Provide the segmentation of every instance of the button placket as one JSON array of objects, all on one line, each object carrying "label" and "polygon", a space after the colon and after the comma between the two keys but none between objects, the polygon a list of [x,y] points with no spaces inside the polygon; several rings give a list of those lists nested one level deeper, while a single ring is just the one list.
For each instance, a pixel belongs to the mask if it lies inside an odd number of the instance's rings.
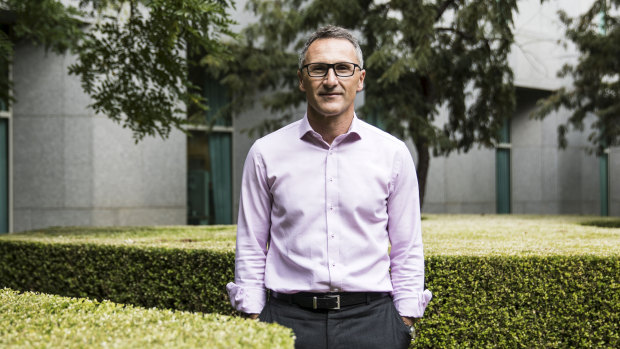
[{"label": "button placket", "polygon": [[327,267],[329,271],[330,279],[330,284],[335,287],[340,284],[339,267],[339,243],[337,235],[338,233],[338,225],[339,219],[338,214],[338,189],[335,184],[337,176],[337,158],[336,153],[331,147],[327,152],[325,174],[326,196],[327,246]]}]

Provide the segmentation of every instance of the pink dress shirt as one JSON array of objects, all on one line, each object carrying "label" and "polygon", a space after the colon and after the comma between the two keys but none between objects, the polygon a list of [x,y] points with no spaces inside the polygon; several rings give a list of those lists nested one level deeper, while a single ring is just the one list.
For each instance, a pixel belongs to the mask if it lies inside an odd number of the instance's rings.
[{"label": "pink dress shirt", "polygon": [[260,313],[266,302],[266,288],[282,293],[309,292],[391,292],[396,308],[402,316],[421,317],[431,297],[430,291],[424,289],[424,265],[417,177],[411,155],[402,141],[354,117],[348,132],[335,138],[330,147],[311,127],[306,117],[256,141],[250,150],[244,166],[237,231],[235,281],[227,286],[232,306],[243,313]]}]

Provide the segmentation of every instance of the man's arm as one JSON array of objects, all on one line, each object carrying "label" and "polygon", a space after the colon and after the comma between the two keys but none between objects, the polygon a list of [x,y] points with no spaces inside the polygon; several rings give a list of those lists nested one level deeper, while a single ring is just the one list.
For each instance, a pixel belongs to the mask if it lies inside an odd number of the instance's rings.
[{"label": "man's arm", "polygon": [[257,317],[265,304],[266,292],[264,284],[264,278],[266,257],[270,228],[271,197],[267,183],[264,164],[256,142],[249,152],[244,165],[237,230],[235,269],[235,282],[227,284],[227,288],[232,305],[237,310],[247,314],[251,317]]},{"label": "man's arm", "polygon": [[404,143],[395,158],[392,188],[387,204],[388,216],[388,232],[391,245],[390,260],[394,302],[396,307],[403,319],[407,323],[414,320],[406,318],[420,318],[432,296],[429,290],[424,290],[424,265],[418,185],[415,167],[410,154]]}]

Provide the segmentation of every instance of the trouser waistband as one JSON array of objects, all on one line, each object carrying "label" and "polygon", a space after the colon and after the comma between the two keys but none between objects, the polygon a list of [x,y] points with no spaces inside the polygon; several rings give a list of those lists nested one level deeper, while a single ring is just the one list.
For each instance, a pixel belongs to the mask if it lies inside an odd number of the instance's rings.
[{"label": "trouser waistband", "polygon": [[316,293],[304,292],[289,294],[280,293],[270,290],[270,296],[276,299],[289,302],[289,303],[298,305],[305,308],[316,309],[338,310],[342,307],[352,306],[366,303],[367,304],[378,299],[389,296],[389,292],[350,292],[328,293]]}]

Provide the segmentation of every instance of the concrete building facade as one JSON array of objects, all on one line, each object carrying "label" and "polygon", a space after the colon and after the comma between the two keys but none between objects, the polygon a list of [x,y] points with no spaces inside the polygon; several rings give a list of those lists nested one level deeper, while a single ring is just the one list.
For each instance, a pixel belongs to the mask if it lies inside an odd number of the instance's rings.
[{"label": "concrete building facade", "polygon": [[91,101],[83,92],[77,77],[68,75],[67,68],[72,62],[72,57],[46,53],[42,48],[19,44],[16,48],[12,72],[14,81],[14,95],[17,101],[13,106],[11,119],[12,127],[11,147],[12,153],[12,185],[13,197],[11,211],[13,232],[55,226],[184,224],[186,219],[186,136],[180,131],[173,132],[168,140],[149,138],[136,145],[130,132],[103,116],[96,116],[87,106]]},{"label": "concrete building facade", "polygon": [[[603,211],[612,216],[620,216],[620,168],[616,167],[620,159],[620,148],[609,148],[606,157],[606,191],[601,190],[601,158],[589,151],[591,145],[587,139],[592,130],[587,127],[582,131],[571,130],[567,135],[568,143],[567,149],[559,149],[557,126],[566,122],[571,113],[562,109],[541,121],[530,119],[530,113],[535,109],[537,100],[547,95],[550,91],[570,84],[570,80],[557,78],[556,73],[564,64],[576,62],[579,55],[573,46],[564,47],[559,41],[563,39],[564,29],[557,15],[558,10],[564,10],[569,16],[576,16],[586,11],[592,2],[555,1],[542,4],[534,0],[523,0],[519,3],[519,12],[515,19],[515,41],[509,61],[514,73],[517,90],[517,107],[508,127],[509,135],[505,148],[510,155],[509,172],[509,212],[521,214],[578,214],[599,215]],[[498,153],[501,149],[475,149],[466,154],[455,154],[445,158],[432,158],[429,173],[424,211],[440,213],[498,213]],[[602,201],[606,201],[606,211],[603,207]]]},{"label": "concrete building facade", "polygon": [[[5,231],[20,231],[57,226],[160,225],[235,223],[243,162],[254,139],[242,131],[271,116],[264,110],[257,108],[235,116],[231,123],[216,126],[216,136],[207,135],[204,129],[195,129],[193,139],[175,130],[167,140],[148,138],[135,145],[131,132],[103,116],[96,115],[86,106],[92,101],[83,93],[77,77],[68,75],[67,68],[75,58],[45,52],[43,48],[20,43],[16,48],[12,73],[16,103],[1,115],[6,122],[6,183],[7,221]],[[568,149],[558,149],[557,128],[569,115],[567,111],[561,111],[541,121],[529,119],[536,101],[551,90],[570,82],[559,80],[554,74],[563,62],[576,59],[574,48],[564,49],[555,42],[563,34],[555,11],[572,2],[562,1],[542,5],[536,0],[520,1],[520,11],[515,25],[517,42],[510,60],[515,72],[518,106],[508,128],[507,141],[498,149],[474,149],[467,153],[432,158],[423,211],[429,213],[497,213],[499,200],[507,200],[508,213],[601,215],[601,198],[606,195],[608,215],[620,216],[620,148],[611,148],[607,155],[607,193],[601,193],[601,158],[587,152],[589,131],[570,131]],[[585,9],[587,4],[571,5],[575,15]],[[246,21],[251,17],[239,10],[237,18]],[[212,207],[226,207],[222,213]],[[499,161],[504,164],[503,173],[498,166]],[[500,185],[507,193],[499,195]]]}]

